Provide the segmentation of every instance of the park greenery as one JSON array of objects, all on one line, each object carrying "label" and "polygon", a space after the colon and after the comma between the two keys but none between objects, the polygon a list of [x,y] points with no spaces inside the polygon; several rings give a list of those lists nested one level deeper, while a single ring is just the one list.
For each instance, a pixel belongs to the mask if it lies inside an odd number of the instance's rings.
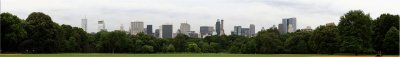
[{"label": "park greenery", "polygon": [[115,30],[113,31],[101,31],[94,33],[86,33],[83,29],[64,24],[61,25],[52,21],[51,17],[41,12],[32,12],[26,19],[22,19],[10,13],[0,13],[1,25],[1,52],[4,53],[229,53],[252,54],[284,54],[288,53],[293,54],[308,54],[312,53],[323,54],[348,53],[359,54],[375,54],[380,51],[384,54],[399,54],[399,15],[394,15],[386,13],[373,20],[368,14],[367,14],[360,10],[352,10],[340,17],[340,21],[338,25],[333,24],[321,25],[313,30],[306,30],[300,29],[295,32],[289,33],[280,33],[277,27],[273,27],[259,31],[255,37],[247,37],[236,35],[213,35],[202,38],[193,38],[183,34],[179,34],[174,38],[159,38],[143,33],[139,33],[133,36],[126,31]]}]

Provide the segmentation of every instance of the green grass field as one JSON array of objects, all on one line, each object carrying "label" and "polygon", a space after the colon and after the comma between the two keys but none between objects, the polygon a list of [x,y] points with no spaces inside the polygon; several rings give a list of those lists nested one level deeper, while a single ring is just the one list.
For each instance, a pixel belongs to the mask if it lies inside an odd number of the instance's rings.
[{"label": "green grass field", "polygon": [[[0,57],[325,57],[323,56],[332,57],[341,57],[344,55],[334,55],[316,54],[229,54],[217,53],[219,54],[211,53],[200,53],[190,54],[185,53],[179,54],[120,54],[102,53],[65,53],[61,54],[0,54]],[[357,56],[360,57],[373,57],[373,55],[363,55],[361,56]],[[343,57],[348,57],[348,55],[347,55]],[[395,56],[394,57],[399,57],[397,56],[399,55]],[[394,56],[390,56],[392,57]]]}]

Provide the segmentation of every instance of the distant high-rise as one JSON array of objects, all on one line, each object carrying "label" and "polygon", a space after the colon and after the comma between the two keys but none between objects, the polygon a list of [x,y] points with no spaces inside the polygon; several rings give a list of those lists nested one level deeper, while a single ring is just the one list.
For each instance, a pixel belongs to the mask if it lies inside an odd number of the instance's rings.
[{"label": "distant high-rise", "polygon": [[220,26],[221,24],[220,29],[221,27],[220,31],[222,31],[220,33],[221,35],[225,35],[224,30],[224,20],[221,19],[221,23]]},{"label": "distant high-rise", "polygon": [[212,34],[214,30],[215,29],[211,26],[200,26],[200,37],[202,38],[209,35],[213,35]]},{"label": "distant high-rise", "polygon": [[198,33],[197,33],[194,31],[190,31],[188,34],[188,36],[194,38],[198,38]]},{"label": "distant high-rise", "polygon": [[155,29],[154,37],[155,36],[156,37],[160,37],[160,29]]},{"label": "distant high-rise", "polygon": [[121,23],[120,30],[123,31],[124,31],[123,23],[122,25]]},{"label": "distant high-rise", "polygon": [[180,28],[180,32],[178,33],[184,33],[182,34],[188,35],[188,34],[190,31],[190,25],[187,23],[181,23]]},{"label": "distant high-rise", "polygon": [[82,19],[82,23],[81,26],[84,31],[87,31],[87,19],[85,18],[86,19]]},{"label": "distant high-rise", "polygon": [[99,21],[98,22],[98,27],[99,31],[103,31],[102,30],[106,31],[105,26],[105,24],[103,20]]},{"label": "distant high-rise", "polygon": [[135,22],[131,22],[131,29],[130,33],[134,35],[138,34],[136,33],[144,32],[144,23],[141,21],[133,21]]},{"label": "distant high-rise", "polygon": [[146,34],[151,35],[153,35],[153,30],[152,32],[153,28],[152,30],[152,25],[147,25],[146,30]]},{"label": "distant high-rise", "polygon": [[279,29],[281,33],[289,33],[287,32],[291,33],[289,32],[295,32],[297,28],[296,22],[296,18],[292,17],[294,18],[284,18],[282,19],[282,23],[278,25]]},{"label": "distant high-rise", "polygon": [[242,31],[242,27],[240,26],[234,26],[234,35],[241,35]]},{"label": "distant high-rise", "polygon": [[173,25],[171,24],[165,24],[161,26],[163,28],[161,30],[162,38],[172,38],[173,34]]},{"label": "distant high-rise", "polygon": [[220,26],[221,28],[220,24],[221,26],[220,21],[219,19],[218,19],[215,26],[217,36],[218,35],[220,35],[221,30]]},{"label": "distant high-rise", "polygon": [[250,29],[248,28],[242,28],[241,31],[241,35],[244,36],[248,37],[252,34],[250,34]]},{"label": "distant high-rise", "polygon": [[250,30],[250,36],[254,36],[255,34],[255,25],[254,24],[250,24],[250,28],[249,26]]}]

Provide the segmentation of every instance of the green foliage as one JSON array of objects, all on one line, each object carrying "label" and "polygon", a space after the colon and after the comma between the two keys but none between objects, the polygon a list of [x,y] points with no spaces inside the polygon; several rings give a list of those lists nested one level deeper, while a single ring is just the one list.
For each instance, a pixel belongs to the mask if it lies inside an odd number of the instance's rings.
[{"label": "green foliage", "polygon": [[386,33],[384,40],[383,38],[383,44],[384,50],[383,51],[389,54],[399,54],[399,30],[397,28],[393,27]]},{"label": "green foliage", "polygon": [[255,41],[257,45],[256,50],[257,53],[278,53],[280,49],[281,47],[282,49],[282,43],[279,39],[279,30],[276,28],[272,27],[272,28],[266,30],[260,31],[258,33],[256,37],[255,36]]},{"label": "green foliage", "polygon": [[186,51],[191,52],[201,52],[201,50],[196,43],[192,42],[188,42],[190,43],[187,43]]},{"label": "green foliage", "polygon": [[351,52],[356,54],[357,55],[359,53],[364,52],[367,50],[371,49],[371,37],[372,33],[371,24],[371,19],[369,15],[368,14],[364,14],[361,10],[354,10],[350,11],[343,16],[342,15],[338,26],[339,34],[339,38],[341,38],[341,50],[344,52]]},{"label": "green foliage", "polygon": [[375,50],[380,51],[384,49],[386,49],[382,47],[383,43],[383,39],[384,39],[387,32],[391,27],[399,28],[399,24],[400,20],[399,22],[400,18],[399,15],[383,14],[381,14],[377,19],[373,21],[373,25],[374,25],[373,29],[374,33],[373,42],[372,41]]},{"label": "green foliage", "polygon": [[4,44],[1,47],[3,52],[9,52],[18,51],[18,48],[16,47],[23,47],[19,45],[21,44],[20,43],[24,40],[26,39],[27,35],[26,29],[25,31],[23,24],[24,26],[24,21],[19,19],[18,17],[9,13],[2,13],[1,15],[0,13],[1,33],[1,40],[4,40],[0,42],[2,43],[0,44]]},{"label": "green foliage", "polygon": [[309,43],[310,48],[315,52],[320,53],[327,53],[331,54],[335,53],[338,47],[339,47],[338,44],[339,39],[338,38],[338,30],[335,25],[322,25],[324,26],[320,26],[316,28],[313,32],[311,37],[308,43]]}]

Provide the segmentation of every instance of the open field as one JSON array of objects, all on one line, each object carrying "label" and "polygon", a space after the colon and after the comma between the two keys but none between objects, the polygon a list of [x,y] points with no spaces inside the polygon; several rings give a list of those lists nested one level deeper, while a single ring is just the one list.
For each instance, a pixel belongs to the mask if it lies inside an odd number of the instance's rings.
[{"label": "open field", "polygon": [[[359,56],[347,55],[334,55],[316,54],[222,54],[208,53],[204,53],[186,54],[187,53],[181,54],[120,54],[102,53],[65,53],[61,54],[0,54],[0,57],[375,57],[372,55],[363,55]],[[397,55],[391,55],[389,56],[383,56],[386,57],[400,57]]]}]

